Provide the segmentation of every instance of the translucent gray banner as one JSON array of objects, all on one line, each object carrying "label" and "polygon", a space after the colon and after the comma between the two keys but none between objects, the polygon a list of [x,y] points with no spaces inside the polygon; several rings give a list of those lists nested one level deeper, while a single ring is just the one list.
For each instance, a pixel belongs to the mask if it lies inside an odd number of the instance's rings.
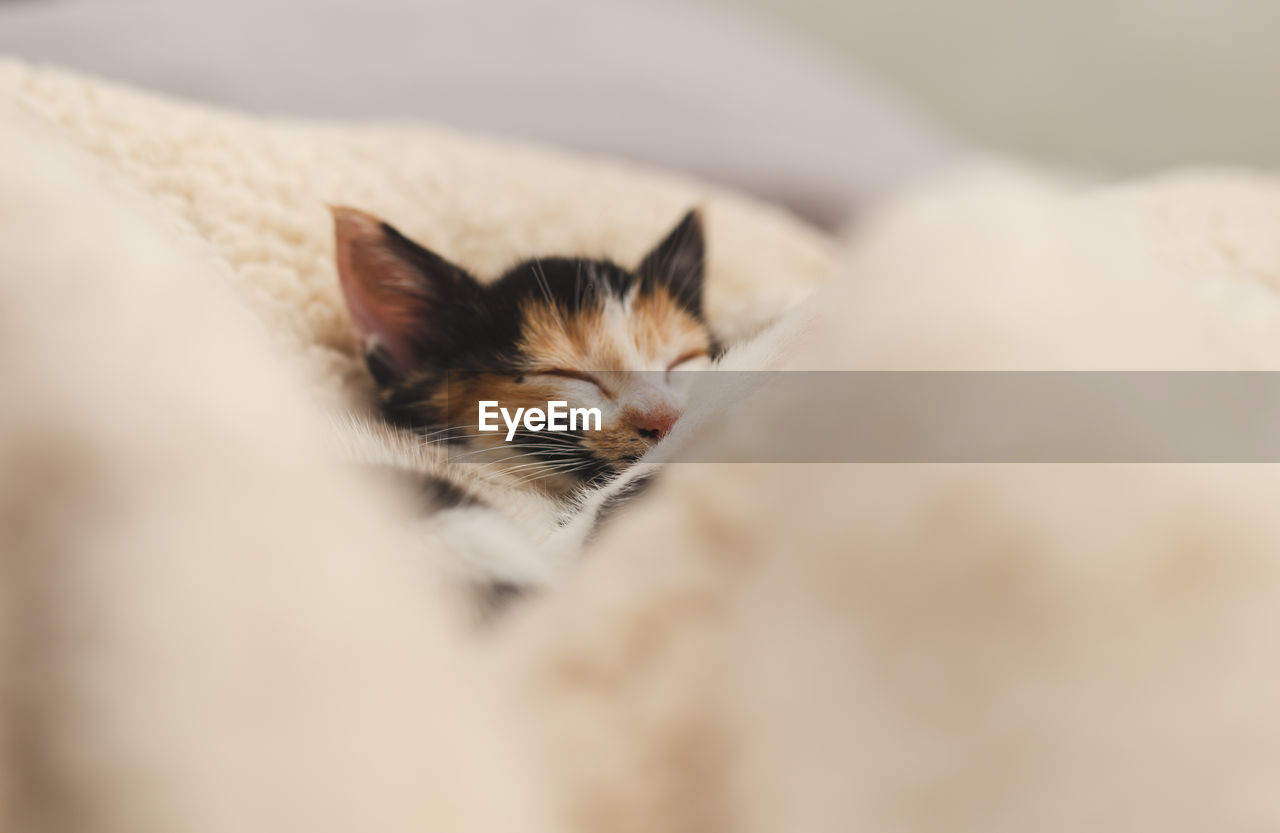
[{"label": "translucent gray banner", "polygon": [[684,413],[670,437],[650,457],[671,462],[836,463],[1280,463],[1280,372],[708,372],[582,374],[599,378],[600,397],[588,390],[566,407],[585,406],[597,400],[615,404],[615,418],[625,409],[627,390],[677,390]]}]

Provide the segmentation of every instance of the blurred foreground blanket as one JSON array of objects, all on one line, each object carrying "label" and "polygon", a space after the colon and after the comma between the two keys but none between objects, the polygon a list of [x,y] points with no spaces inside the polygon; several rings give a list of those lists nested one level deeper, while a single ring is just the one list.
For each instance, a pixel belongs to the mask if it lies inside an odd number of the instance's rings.
[{"label": "blurred foreground blanket", "polygon": [[[268,123],[161,100],[60,73],[0,63],[0,830],[247,833],[259,831],[892,831],[1265,830],[1280,827],[1280,661],[1280,526],[1273,518],[1280,477],[1272,466],[677,466],[611,527],[568,581],[481,636],[465,631],[422,586],[399,537],[410,508],[360,488],[324,453],[322,406],[352,400],[360,379],[331,270],[325,200],[380,211],[416,237],[482,272],[539,251],[634,254],[691,201],[708,204],[711,315],[726,334],[744,336],[790,308],[828,275],[830,243],[771,210],[660,175],[429,130]],[[863,229],[820,294],[784,366],[809,369],[1276,369],[1280,360],[1280,182],[1241,174],[1187,175],[1122,187],[1084,188],[994,167],[933,185],[902,199]],[[726,441],[792,427],[745,402]]]}]

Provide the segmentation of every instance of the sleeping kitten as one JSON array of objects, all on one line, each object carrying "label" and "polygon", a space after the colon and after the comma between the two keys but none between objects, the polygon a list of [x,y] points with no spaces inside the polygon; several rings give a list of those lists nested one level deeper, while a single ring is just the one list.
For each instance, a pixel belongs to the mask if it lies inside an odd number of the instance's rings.
[{"label": "sleeping kitten", "polygon": [[[486,284],[371,215],[351,208],[335,207],[336,260],[342,289],[375,390],[384,427],[355,421],[346,427],[349,456],[384,469],[424,500],[418,536],[422,550],[445,572],[471,588],[482,609],[491,609],[532,588],[545,586],[579,551],[554,532],[591,504],[588,497],[665,437],[683,411],[687,389],[668,371],[705,369],[720,349],[703,316],[704,239],[700,214],[691,211],[631,270],[607,260],[557,257],[524,261]],[[541,406],[558,399],[601,410],[600,430],[554,433],[518,430],[508,443],[504,432],[488,434],[476,431],[477,402],[494,399],[507,408]],[[613,512],[634,492],[625,488],[607,504]]]},{"label": "sleeping kitten", "polygon": [[[393,425],[455,446],[453,458],[497,464],[520,474],[522,480],[550,493],[565,495],[584,484],[600,484],[628,466],[668,433],[683,409],[685,390],[665,371],[705,369],[718,348],[703,316],[704,239],[699,213],[691,211],[631,270],[607,260],[557,257],[524,261],[486,284],[372,216],[352,208],[334,208],[337,262],[342,289],[377,391],[381,414]],[[553,399],[601,409],[601,430],[557,432],[518,430],[509,442],[505,432],[477,432],[477,404],[484,399],[509,407],[544,407]]]}]

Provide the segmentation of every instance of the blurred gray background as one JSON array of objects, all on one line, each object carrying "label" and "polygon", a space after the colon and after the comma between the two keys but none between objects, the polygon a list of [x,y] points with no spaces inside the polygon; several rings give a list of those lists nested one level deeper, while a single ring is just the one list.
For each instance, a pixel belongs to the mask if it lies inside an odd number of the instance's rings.
[{"label": "blurred gray background", "polygon": [[1037,158],[1117,172],[1132,172],[1185,163],[1241,163],[1268,167],[1280,164],[1280,2],[1267,0],[819,0],[695,0],[753,12],[809,36],[880,77],[977,141]]},{"label": "blurred gray background", "polygon": [[1182,164],[1275,165],[1280,158],[1280,111],[1274,106],[1280,77],[1280,2],[1248,0],[967,0],[472,0],[0,0],[0,51],[253,112],[350,119],[423,120],[677,169],[777,201],[823,225],[838,226],[890,191],[975,153],[996,152],[1107,174],[1128,174]]}]

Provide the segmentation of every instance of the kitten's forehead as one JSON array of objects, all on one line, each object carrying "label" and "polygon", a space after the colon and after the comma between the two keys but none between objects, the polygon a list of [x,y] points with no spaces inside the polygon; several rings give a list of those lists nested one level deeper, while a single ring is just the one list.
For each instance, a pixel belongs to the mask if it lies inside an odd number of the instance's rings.
[{"label": "kitten's forehead", "polygon": [[492,287],[494,302],[516,308],[520,334],[517,350],[529,361],[546,366],[598,371],[664,369],[673,348],[698,346],[707,340],[706,326],[662,285],[647,285],[634,273],[606,260],[548,258],[525,261],[505,274]]},{"label": "kitten's forehead", "polygon": [[528,358],[547,365],[595,371],[663,370],[670,361],[673,353],[706,346],[709,338],[705,327],[664,290],[642,292],[634,285],[622,295],[610,294],[572,312],[556,304],[532,297],[522,307],[522,334],[520,349]]}]

